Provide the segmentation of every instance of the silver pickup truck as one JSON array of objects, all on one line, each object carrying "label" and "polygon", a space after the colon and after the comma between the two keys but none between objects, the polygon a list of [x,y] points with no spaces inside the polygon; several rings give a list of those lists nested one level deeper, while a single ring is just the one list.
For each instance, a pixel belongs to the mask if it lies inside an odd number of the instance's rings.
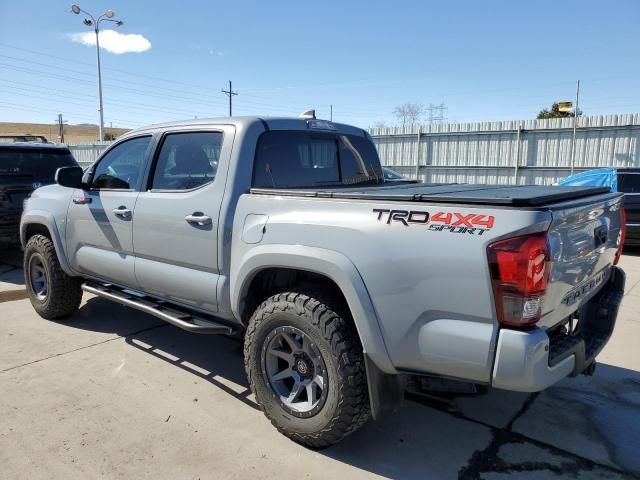
[{"label": "silver pickup truck", "polygon": [[377,152],[366,130],[315,119],[222,118],[157,125],[132,131],[117,140],[87,171],[74,167],[59,169],[55,185],[37,189],[26,203],[21,223],[25,279],[33,307],[45,319],[73,318],[84,291],[148,313],[190,332],[244,337],[244,361],[250,386],[266,415],[281,432],[298,442],[317,449],[334,443],[363,424],[371,415],[375,418],[398,405],[408,381],[434,379],[525,392],[539,391],[566,377],[594,371],[596,357],[611,336],[624,288],[625,274],[617,266],[624,239],[622,195],[598,188],[489,185],[432,185],[409,182],[385,182]]}]

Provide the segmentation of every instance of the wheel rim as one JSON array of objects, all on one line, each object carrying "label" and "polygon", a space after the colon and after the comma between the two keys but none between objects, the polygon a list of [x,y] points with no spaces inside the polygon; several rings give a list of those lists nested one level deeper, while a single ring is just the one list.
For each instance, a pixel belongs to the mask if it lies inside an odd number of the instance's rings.
[{"label": "wheel rim", "polygon": [[48,294],[49,279],[47,269],[46,269],[43,257],[39,254],[35,253],[30,257],[28,267],[30,288],[37,299],[41,301],[45,300]]},{"label": "wheel rim", "polygon": [[273,392],[283,408],[294,416],[307,417],[314,415],[321,409],[326,400],[328,389],[327,369],[319,349],[309,336],[301,330],[294,327],[278,327],[269,334],[263,343],[262,358],[263,371]]}]

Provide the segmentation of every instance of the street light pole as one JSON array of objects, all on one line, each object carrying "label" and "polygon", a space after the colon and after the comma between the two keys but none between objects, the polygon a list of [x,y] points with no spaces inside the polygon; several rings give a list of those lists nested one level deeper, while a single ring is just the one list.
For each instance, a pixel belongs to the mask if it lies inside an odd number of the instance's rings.
[{"label": "street light pole", "polygon": [[99,140],[102,141],[104,140],[104,131],[103,108],[102,86],[101,77],[100,48],[99,41],[99,29],[97,23],[94,30],[95,31],[96,41],[97,67],[98,90],[99,112]]},{"label": "street light pole", "polygon": [[99,140],[104,141],[104,124],[103,105],[100,56],[99,31],[100,32],[99,26],[102,21],[107,21],[112,22],[119,26],[123,25],[122,21],[113,19],[115,13],[111,10],[108,10],[96,19],[89,13],[83,10],[78,5],[74,4],[71,7],[72,13],[77,14],[83,13],[89,17],[82,22],[87,26],[93,26],[96,39],[97,71],[97,85],[98,101],[99,123]]}]

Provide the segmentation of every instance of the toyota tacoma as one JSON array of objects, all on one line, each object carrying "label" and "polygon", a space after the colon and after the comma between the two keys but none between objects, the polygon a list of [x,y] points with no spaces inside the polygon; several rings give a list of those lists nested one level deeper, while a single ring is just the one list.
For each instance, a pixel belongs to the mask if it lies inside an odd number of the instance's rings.
[{"label": "toyota tacoma", "polygon": [[377,151],[368,133],[360,128],[309,118],[232,117],[155,125],[126,133],[110,146],[90,168],[67,167],[57,170],[57,184],[37,189],[28,200],[21,221],[25,281],[33,308],[45,319],[73,318],[85,292],[146,312],[190,332],[243,337],[245,369],[257,402],[277,429],[299,443],[316,449],[333,444],[361,426],[371,415],[376,419],[399,404],[408,381],[437,379],[522,392],[540,391],[564,378],[593,371],[595,359],[612,334],[626,276],[618,266],[625,233],[622,195],[602,188],[385,182]]}]

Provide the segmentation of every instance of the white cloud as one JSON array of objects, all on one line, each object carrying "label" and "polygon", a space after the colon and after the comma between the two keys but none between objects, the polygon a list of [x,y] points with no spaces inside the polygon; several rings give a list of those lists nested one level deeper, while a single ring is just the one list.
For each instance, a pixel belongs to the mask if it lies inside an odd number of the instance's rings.
[{"label": "white cloud", "polygon": [[[99,32],[100,47],[108,52],[116,54],[121,54],[133,52],[140,53],[148,50],[152,47],[150,41],[142,35],[138,34],[122,34],[114,30],[103,30]],[[91,32],[86,32],[82,33],[75,33],[71,34],[71,41],[89,46],[95,46],[96,42],[95,33]]]}]

